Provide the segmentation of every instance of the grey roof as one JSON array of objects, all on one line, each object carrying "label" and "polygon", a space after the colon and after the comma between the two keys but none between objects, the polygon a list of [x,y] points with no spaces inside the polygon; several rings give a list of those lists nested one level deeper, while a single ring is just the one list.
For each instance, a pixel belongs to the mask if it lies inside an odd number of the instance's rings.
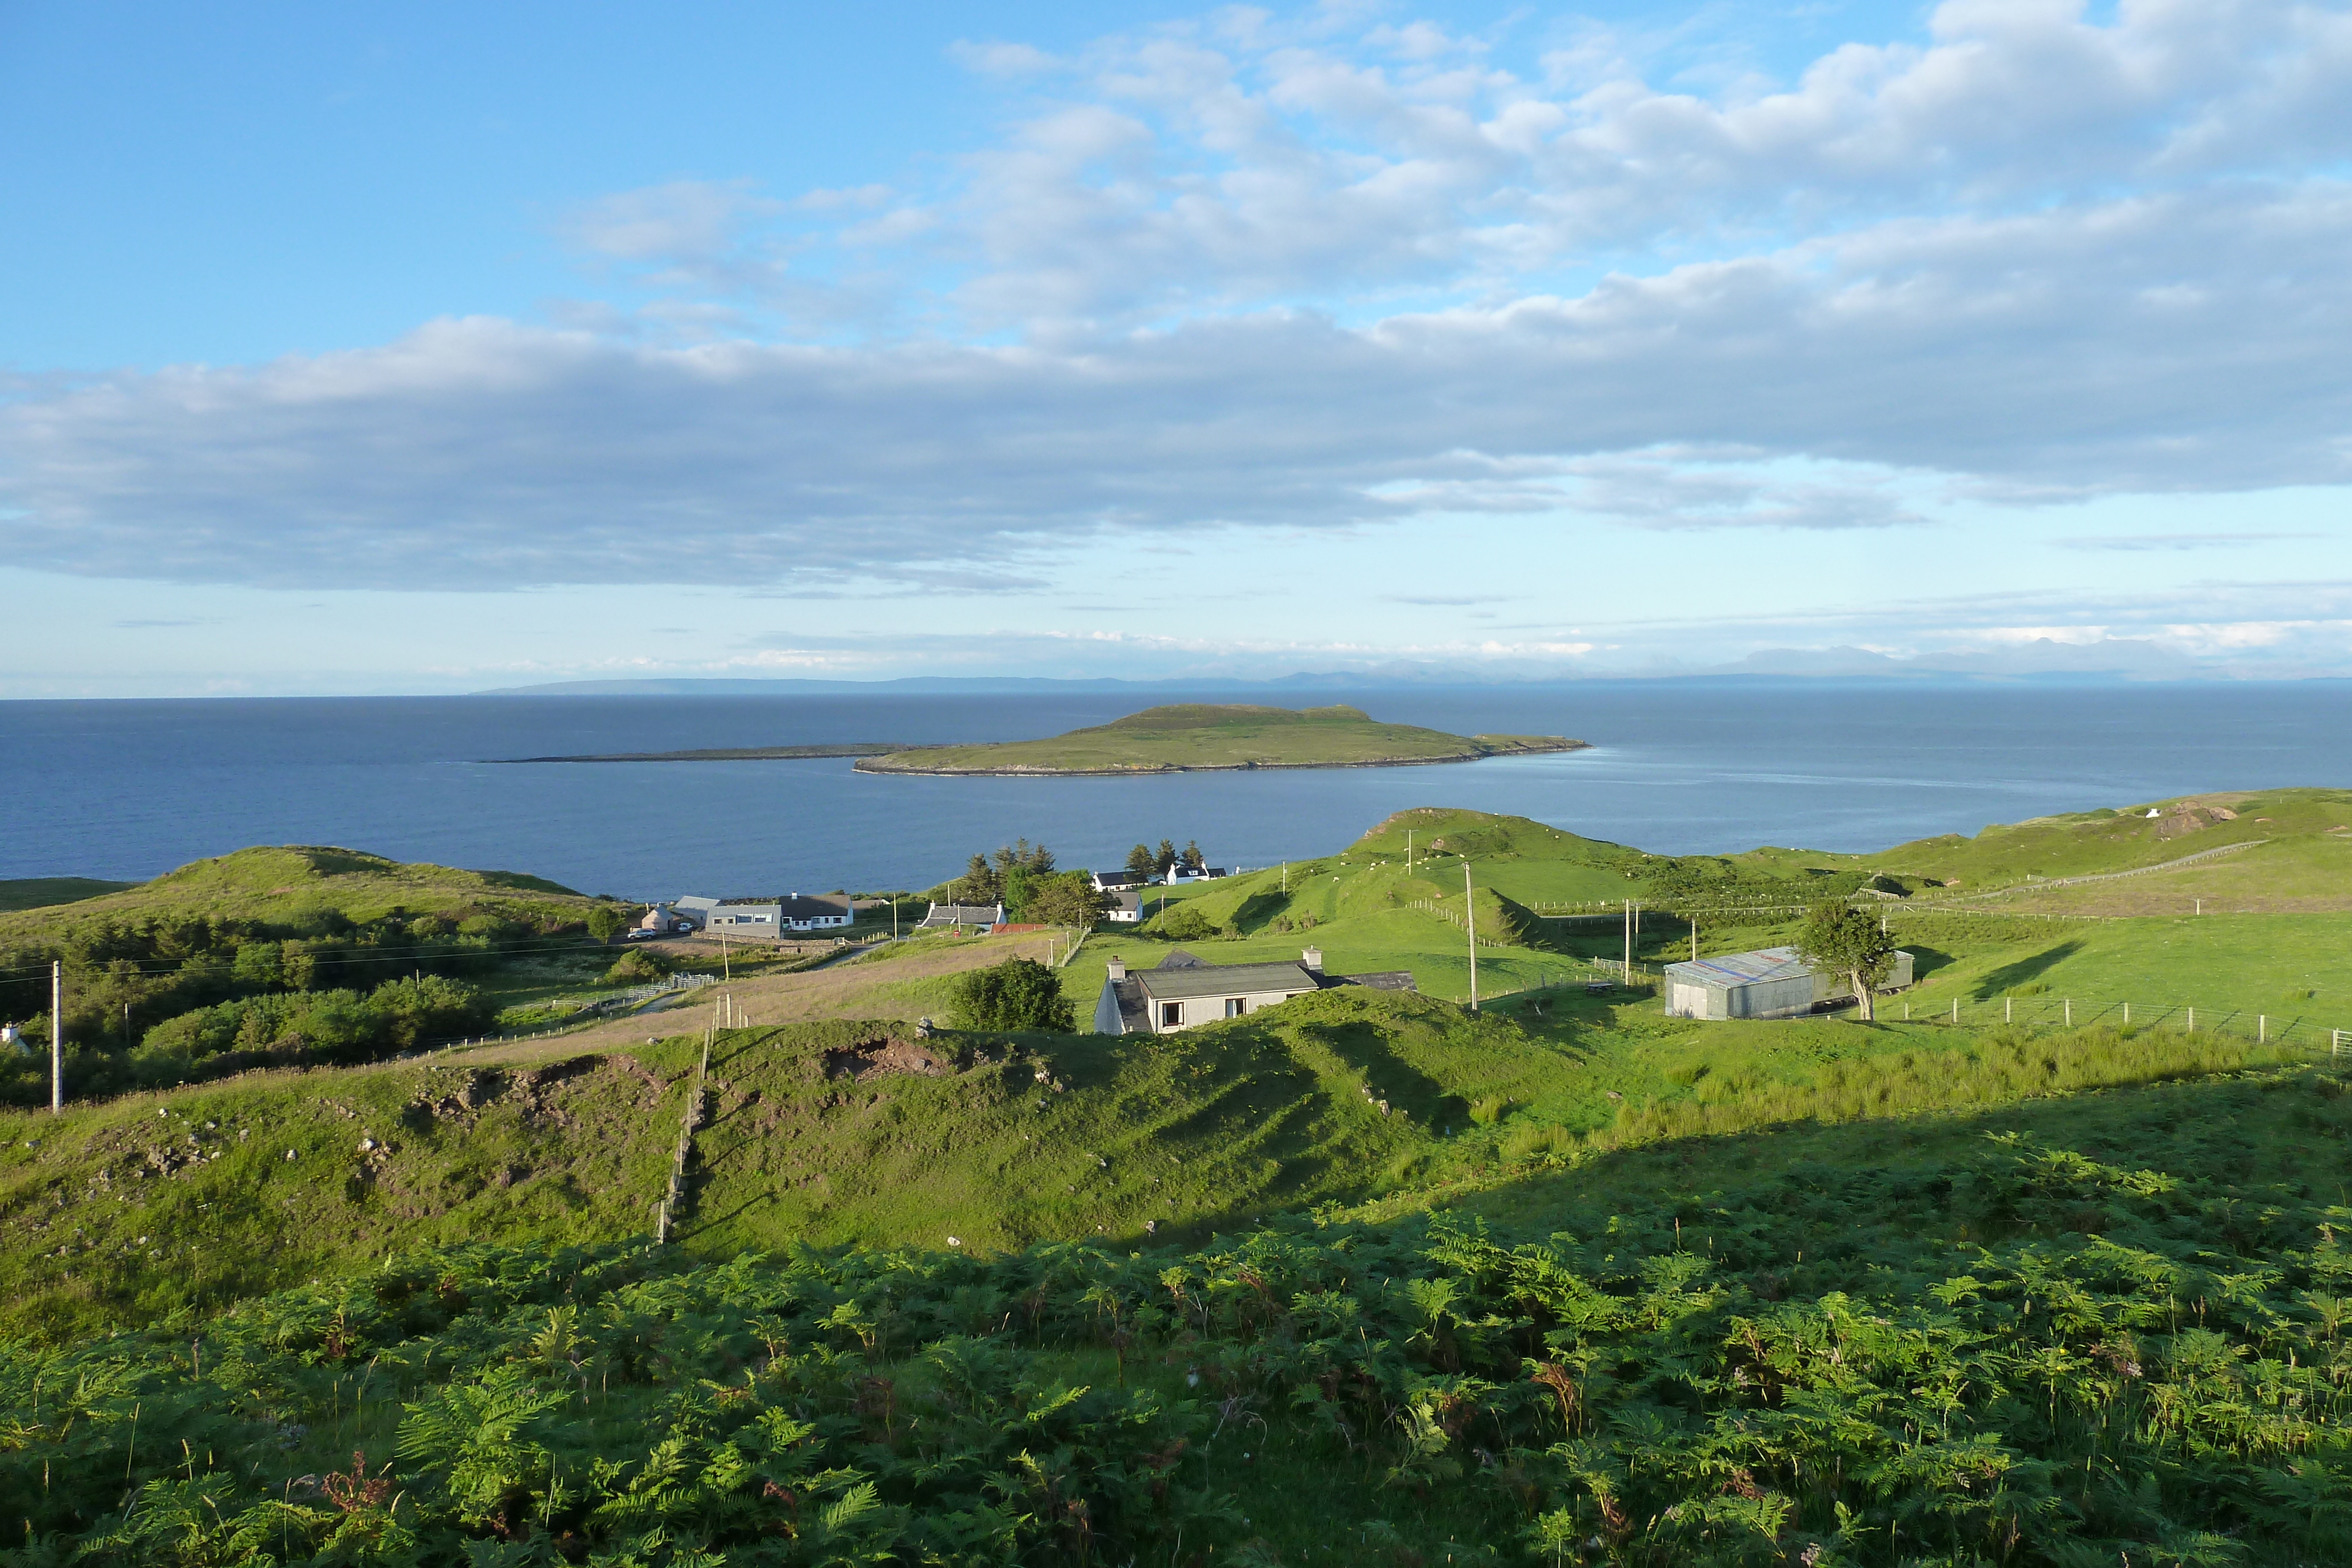
[{"label": "grey roof", "polygon": [[780,911],[786,918],[803,919],[814,917],[845,915],[851,913],[851,901],[845,896],[796,895],[777,902]]},{"label": "grey roof", "polygon": [[1326,985],[1351,985],[1394,991],[1417,991],[1417,983],[1410,971],[1383,971],[1326,977]]},{"label": "grey roof", "polygon": [[1170,952],[1156,967],[1160,970],[1171,970],[1210,967],[1205,962],[1188,951],[1179,948]]},{"label": "grey roof", "polygon": [[1229,996],[1276,991],[1306,992],[1319,988],[1318,978],[1297,961],[1222,966],[1197,965],[1171,970],[1166,965],[1133,976],[1150,998],[1164,1000],[1215,996]]},{"label": "grey roof", "polygon": [[1813,972],[1792,947],[1783,946],[1680,962],[1666,966],[1666,976],[1686,982],[1729,988],[1809,977]]},{"label": "grey roof", "polygon": [[1000,910],[994,905],[932,904],[921,924],[955,924],[969,925],[995,923]]}]

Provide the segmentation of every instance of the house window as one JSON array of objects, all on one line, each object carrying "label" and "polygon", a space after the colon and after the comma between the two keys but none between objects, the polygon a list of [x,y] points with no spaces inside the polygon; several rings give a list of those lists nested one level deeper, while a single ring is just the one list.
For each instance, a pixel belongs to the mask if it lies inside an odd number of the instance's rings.
[{"label": "house window", "polygon": [[1179,1026],[1181,1020],[1181,1008],[1180,1003],[1171,1002],[1160,1003],[1160,1027],[1165,1028],[1171,1028]]},{"label": "house window", "polygon": [[1224,1017],[1229,1019],[1244,1016],[1245,1009],[1245,998],[1228,998],[1224,1003]]}]

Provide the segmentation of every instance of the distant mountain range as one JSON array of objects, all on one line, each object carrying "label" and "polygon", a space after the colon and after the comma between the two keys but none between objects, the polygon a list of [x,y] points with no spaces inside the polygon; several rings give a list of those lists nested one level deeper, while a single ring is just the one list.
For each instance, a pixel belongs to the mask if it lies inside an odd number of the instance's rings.
[{"label": "distant mountain range", "polygon": [[[2257,673],[2216,666],[2148,640],[2110,638],[2084,644],[2040,639],[1996,649],[1942,652],[1899,657],[1854,647],[1764,650],[1727,664],[1636,671],[1567,672],[1555,666],[1395,664],[1351,671],[1302,672],[1265,678],[1212,675],[1155,679],[923,676],[873,680],[671,677],[561,682],[483,691],[477,695],[739,695],[929,694],[1010,695],[1095,691],[1107,693],[1377,690],[1410,686],[1577,685],[1599,680],[1720,680],[1742,678],[2014,683],[2241,680]],[[2262,671],[2263,678],[2293,678],[2307,672]]]}]

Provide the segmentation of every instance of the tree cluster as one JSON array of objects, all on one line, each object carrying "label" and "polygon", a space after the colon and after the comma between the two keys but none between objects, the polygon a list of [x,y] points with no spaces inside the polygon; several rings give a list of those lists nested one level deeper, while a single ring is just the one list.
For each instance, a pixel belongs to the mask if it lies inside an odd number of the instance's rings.
[{"label": "tree cluster", "polygon": [[[576,913],[557,906],[528,905],[416,914],[397,908],[362,922],[331,907],[307,909],[289,920],[270,921],[168,913],[68,925],[47,942],[0,951],[0,1018],[30,1021],[29,1036],[47,1034],[51,961],[64,965],[68,1093],[99,1097],[150,1082],[179,1082],[180,1067],[219,1053],[219,1046],[181,1053],[182,1035],[169,1035],[162,1055],[140,1053],[155,1032],[194,1012],[291,995],[371,997],[395,977],[455,979],[492,971],[515,950],[579,925]],[[0,1056],[0,1103],[46,1103],[48,1069],[43,1058]],[[400,1050],[401,1030],[380,1030],[371,1024],[355,1034],[338,1026],[328,1030],[340,1052],[351,1040],[385,1040]],[[479,1031],[483,1019],[431,1025],[431,1036]]]},{"label": "tree cluster", "polygon": [[1155,849],[1144,842],[1138,842],[1128,854],[1124,869],[1150,880],[1164,880],[1171,871],[1181,866],[1188,872],[1197,873],[1206,869],[1205,857],[1195,841],[1189,841],[1182,851],[1178,851],[1171,839],[1163,838]]},{"label": "tree cluster", "polygon": [[992,854],[975,853],[971,857],[964,873],[950,884],[950,902],[976,904],[1010,904],[1009,891],[1024,880],[1054,874],[1056,862],[1053,852],[1043,844],[1032,846],[1025,837],[1001,847]]},{"label": "tree cluster", "polygon": [[964,904],[1003,904],[1009,922],[1091,927],[1106,915],[1110,902],[1096,891],[1086,873],[1057,873],[1053,851],[1022,838],[990,855],[973,854],[964,874],[949,885],[950,902]]}]

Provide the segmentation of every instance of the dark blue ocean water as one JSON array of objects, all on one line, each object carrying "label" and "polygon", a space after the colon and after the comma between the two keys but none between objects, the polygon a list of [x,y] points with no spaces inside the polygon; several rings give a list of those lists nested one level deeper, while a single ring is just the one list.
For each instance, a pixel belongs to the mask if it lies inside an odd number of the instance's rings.
[{"label": "dark blue ocean water", "polygon": [[877,778],[852,773],[849,761],[496,766],[483,759],[530,755],[866,740],[917,742],[1044,737],[1186,695],[1169,691],[1013,695],[582,696],[0,703],[0,877],[70,874],[135,880],[254,842],[320,842],[473,868],[530,871],[583,890],[639,896],[926,886],[956,872],[969,854],[1020,836],[1052,845],[1065,866],[1116,864],[1136,840],[1197,839],[1214,862],[1252,866],[1331,851],[1403,806],[1448,805],[1523,814],[1583,833],[1671,852],[1726,852],[1768,843],[1857,851],[1991,822],[2213,789],[2352,784],[2352,683],[1994,687],[1750,682],[1620,682],[1570,686],[1201,696],[1298,706],[1344,699],[1386,719],[1467,732],[1567,733],[1596,743],[1585,753],[1433,767],[1058,780]]}]

